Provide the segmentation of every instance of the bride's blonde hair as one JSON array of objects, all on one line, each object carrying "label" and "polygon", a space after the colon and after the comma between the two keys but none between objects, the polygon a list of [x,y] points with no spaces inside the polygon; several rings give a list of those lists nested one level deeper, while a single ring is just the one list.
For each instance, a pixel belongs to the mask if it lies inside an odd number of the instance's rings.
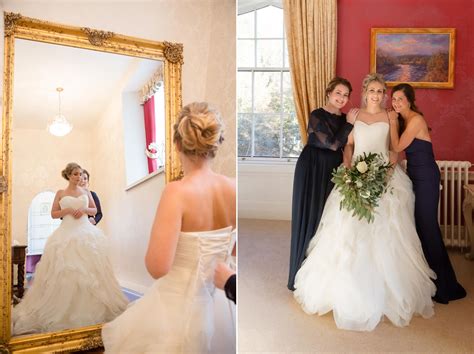
[{"label": "bride's blonde hair", "polygon": [[76,163],[72,162],[70,163],[68,163],[65,169],[61,171],[61,176],[67,180],[69,180],[69,177],[75,169],[79,168],[82,172],[82,170],[81,166]]},{"label": "bride's blonde hair", "polygon": [[223,139],[223,123],[220,113],[215,109],[211,107],[205,102],[194,102],[185,106],[180,113],[177,123],[174,124],[174,131],[173,140],[184,154],[189,155],[207,158],[211,158],[215,157],[216,152]]},{"label": "bride's blonde hair", "polygon": [[368,85],[373,82],[377,82],[381,84],[383,87],[384,96],[382,102],[380,103],[380,107],[384,110],[387,98],[386,91],[387,93],[387,88],[385,80],[384,80],[382,75],[375,73],[369,73],[364,79],[362,83],[362,88],[361,107],[364,108],[367,106],[367,93]]}]

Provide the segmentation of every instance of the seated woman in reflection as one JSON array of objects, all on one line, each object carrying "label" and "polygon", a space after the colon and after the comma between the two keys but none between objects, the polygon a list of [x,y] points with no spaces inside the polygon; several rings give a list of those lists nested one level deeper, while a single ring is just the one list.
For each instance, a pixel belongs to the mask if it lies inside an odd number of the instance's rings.
[{"label": "seated woman in reflection", "polygon": [[21,302],[13,310],[13,335],[63,330],[96,324],[110,321],[124,311],[127,305],[127,300],[123,294],[113,274],[113,270],[108,258],[108,240],[101,230],[91,224],[88,219],[88,215],[95,215],[96,209],[91,193],[80,187],[82,168],[77,163],[69,163],[62,172],[62,176],[68,181],[68,186],[56,193],[51,213],[52,218],[63,218],[62,223],[47,240],[42,258],[38,264],[32,285]]},{"label": "seated woman in reflection", "polygon": [[233,306],[221,291],[216,291],[213,282],[214,270],[217,264],[228,257],[235,241],[236,209],[236,195],[235,180],[216,173],[211,168],[211,161],[223,139],[221,115],[205,103],[193,103],[185,106],[174,126],[174,142],[180,157],[184,173],[184,179],[167,184],[162,194],[153,224],[145,262],[149,273],[157,280],[143,297],[131,306],[120,316],[103,327],[102,336],[106,352],[117,353],[127,352],[134,353],[152,352],[161,353],[182,353],[186,352],[203,353],[211,352],[222,353],[235,353],[235,334],[232,317]]},{"label": "seated woman in reflection", "polygon": [[[96,207],[97,211],[95,215],[87,215],[89,216],[89,220],[93,225],[97,225],[103,217],[100,201],[97,195],[94,191],[90,191],[91,194]],[[88,171],[84,169],[83,168],[80,186],[86,190],[89,190],[90,175]]]}]

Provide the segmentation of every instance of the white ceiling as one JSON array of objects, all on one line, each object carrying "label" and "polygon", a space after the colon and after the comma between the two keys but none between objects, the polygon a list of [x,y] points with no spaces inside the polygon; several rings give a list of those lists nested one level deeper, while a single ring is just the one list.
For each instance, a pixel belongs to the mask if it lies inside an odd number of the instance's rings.
[{"label": "white ceiling", "polygon": [[110,102],[123,92],[139,91],[162,63],[152,60],[132,57],[24,40],[15,39],[15,50],[13,106],[13,127],[17,129],[46,129],[47,121],[58,113],[58,95],[55,89],[60,86],[65,90],[61,93],[61,110],[68,120],[72,122],[75,129],[90,128],[106,109]]}]

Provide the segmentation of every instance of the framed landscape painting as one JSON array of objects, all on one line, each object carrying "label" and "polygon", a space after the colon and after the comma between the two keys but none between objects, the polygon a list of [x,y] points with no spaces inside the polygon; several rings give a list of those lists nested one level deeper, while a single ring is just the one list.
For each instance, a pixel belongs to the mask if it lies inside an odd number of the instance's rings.
[{"label": "framed landscape painting", "polygon": [[408,83],[415,87],[428,88],[454,88],[455,28],[371,28],[371,42],[370,65],[371,72],[381,73],[389,86],[393,86],[399,83]]}]

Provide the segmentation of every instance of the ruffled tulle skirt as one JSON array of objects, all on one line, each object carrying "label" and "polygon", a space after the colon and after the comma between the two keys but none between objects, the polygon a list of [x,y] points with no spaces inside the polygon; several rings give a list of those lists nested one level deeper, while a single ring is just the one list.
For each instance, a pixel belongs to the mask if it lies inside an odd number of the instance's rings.
[{"label": "ruffled tulle skirt", "polygon": [[13,335],[30,333],[49,332],[97,324],[110,321],[124,311],[128,302],[113,274],[113,270],[108,257],[108,240],[100,229],[90,224],[86,217],[78,220],[65,219],[60,226],[48,239],[41,260],[37,266],[32,285],[27,291],[23,299],[13,310]]},{"label": "ruffled tulle skirt", "polygon": [[415,227],[414,216],[414,198],[411,182],[404,172],[397,166],[390,181],[392,192],[386,192],[382,197],[376,212],[375,221],[369,224],[364,220],[359,220],[346,210],[340,210],[341,195],[336,189],[332,191],[327,201],[319,227],[308,248],[307,257],[296,277],[294,296],[308,314],[324,315],[332,310],[337,327],[343,329],[365,331],[373,330],[385,315],[396,326],[407,326],[413,315],[418,314],[427,319],[434,314],[432,298],[436,289],[430,278],[436,278],[435,274],[427,265]]}]

